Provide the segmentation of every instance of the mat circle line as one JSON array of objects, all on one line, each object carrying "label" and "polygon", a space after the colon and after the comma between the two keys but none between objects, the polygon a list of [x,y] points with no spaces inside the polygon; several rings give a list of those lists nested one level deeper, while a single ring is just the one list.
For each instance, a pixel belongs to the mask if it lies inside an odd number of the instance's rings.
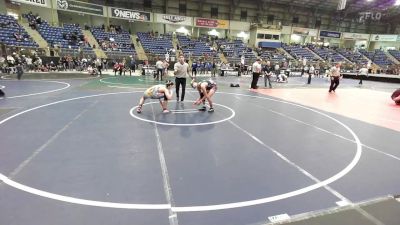
[{"label": "mat circle line", "polygon": [[[64,87],[52,90],[41,92],[34,93],[22,95],[14,96],[5,97],[8,99],[18,98],[32,96],[38,95],[51,93],[56,92],[69,88],[71,86],[70,84],[66,82],[56,81],[42,81],[36,80],[33,82],[43,82],[54,83],[66,85]],[[17,82],[25,82],[23,81],[14,81]],[[30,82],[33,80],[29,80]],[[9,82],[8,80],[7,82]]]},{"label": "mat circle line", "polygon": [[[273,196],[251,200],[221,204],[194,206],[172,206],[169,204],[136,204],[98,201],[77,198],[56,194],[44,191],[27,186],[12,180],[0,172],[0,180],[6,184],[22,191],[47,198],[75,204],[109,208],[132,209],[147,209],[158,210],[167,209],[176,212],[194,212],[220,210],[245,207],[268,203],[300,195],[317,189],[327,185],[341,178],[347,174],[356,166],[360,159],[362,154],[362,145],[358,137],[352,129],[345,124],[334,118],[324,113],[308,107],[294,103],[272,98],[237,93],[221,92],[217,92],[220,94],[234,95],[268,100],[287,104],[306,109],[326,117],[336,122],[347,130],[353,137],[356,144],[356,154],[352,160],[343,170],[329,178],[309,186],[293,191]],[[38,109],[57,104],[76,100],[102,96],[124,94],[141,93],[141,91],[135,91],[133,92],[121,92],[109,93],[85,96],[68,99],[54,102],[38,106],[18,113],[0,121],[0,125],[11,119],[28,112]]]},{"label": "mat circle line", "polygon": [[[161,125],[170,126],[200,126],[216,124],[224,122],[229,120],[235,117],[235,111],[227,106],[216,103],[213,103],[214,105],[222,107],[227,109],[232,112],[230,116],[220,120],[210,122],[200,123],[188,124],[182,123],[184,124],[174,123],[168,123],[151,120],[145,119],[140,117],[135,114],[135,110],[136,110],[138,106],[133,107],[130,111],[130,115],[134,118],[142,121]],[[159,102],[149,102],[142,105],[154,104]],[[176,102],[176,100],[174,100],[170,102]]]}]

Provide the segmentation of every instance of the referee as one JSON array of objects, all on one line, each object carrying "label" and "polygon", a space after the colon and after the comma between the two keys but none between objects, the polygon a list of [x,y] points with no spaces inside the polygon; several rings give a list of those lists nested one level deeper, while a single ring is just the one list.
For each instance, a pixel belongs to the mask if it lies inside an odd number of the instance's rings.
[{"label": "referee", "polygon": [[332,67],[330,71],[331,83],[329,90],[329,94],[330,93],[333,91],[334,93],[339,84],[340,79],[342,76],[340,72],[340,68],[341,64],[339,63],[337,63],[336,66]]},{"label": "referee", "polygon": [[253,75],[251,85],[251,89],[257,89],[258,87],[257,85],[259,77],[261,73],[262,68],[261,64],[261,60],[259,57],[256,61],[256,62],[253,63],[252,68]]},{"label": "referee", "polygon": [[182,86],[182,90],[181,99],[182,103],[184,101],[186,84],[186,79],[189,75],[189,67],[188,63],[185,62],[184,57],[183,55],[180,55],[177,63],[175,63],[174,68],[175,81],[176,87],[176,91],[177,101],[179,101],[179,94],[180,86]]}]

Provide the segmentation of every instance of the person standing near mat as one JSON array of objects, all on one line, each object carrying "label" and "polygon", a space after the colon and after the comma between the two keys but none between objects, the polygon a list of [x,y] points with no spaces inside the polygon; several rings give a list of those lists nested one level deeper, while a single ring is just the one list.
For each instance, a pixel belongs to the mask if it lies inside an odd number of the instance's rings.
[{"label": "person standing near mat", "polygon": [[171,80],[167,80],[165,85],[155,85],[147,89],[144,93],[139,102],[139,104],[137,108],[137,113],[141,113],[144,102],[149,98],[152,99],[159,99],[160,104],[163,111],[163,113],[168,113],[169,111],[167,108],[168,99],[169,100],[173,99],[172,98],[172,91],[171,89],[174,84]]},{"label": "person standing near mat", "polygon": [[157,72],[158,73],[154,74],[154,79],[157,80],[161,80],[162,82],[162,77],[164,68],[163,63],[159,57],[156,63],[156,66]]},{"label": "person standing near mat", "polygon": [[360,80],[359,81],[359,85],[362,85],[363,83],[363,76],[367,77],[368,75],[368,70],[367,66],[364,65],[359,71],[357,75],[358,76]]},{"label": "person standing near mat", "polygon": [[257,85],[259,77],[261,73],[262,68],[261,63],[261,59],[259,58],[257,58],[256,62],[253,63],[252,68],[253,75],[251,85],[251,89],[257,89],[258,87]]},{"label": "person standing near mat", "polygon": [[203,107],[198,110],[203,111],[207,110],[206,109],[205,102],[207,100],[209,104],[210,108],[209,108],[208,112],[214,112],[213,103],[211,99],[212,95],[213,96],[217,89],[217,85],[215,81],[211,80],[206,80],[199,82],[194,81],[196,80],[192,80],[191,84],[192,88],[196,89],[199,93],[200,97],[192,104],[197,105],[201,105],[199,104],[203,103]]},{"label": "person standing near mat", "polygon": [[186,63],[183,55],[180,55],[177,63],[174,64],[174,73],[175,77],[176,93],[177,101],[179,101],[179,94],[180,86],[182,86],[181,101],[184,102],[186,84],[186,80],[189,75],[189,67],[188,63]]},{"label": "person standing near mat", "polygon": [[333,91],[334,93],[339,84],[340,79],[342,76],[340,70],[341,63],[336,63],[336,65],[330,69],[330,74],[331,84],[329,89],[329,93],[330,93]]},{"label": "person standing near mat", "polygon": [[263,69],[264,73],[264,83],[266,88],[267,86],[267,82],[268,80],[269,88],[272,88],[272,86],[270,78],[272,75],[272,68],[270,64],[270,61],[267,61],[266,64]]},{"label": "person standing near mat", "polygon": [[311,84],[311,79],[313,75],[314,77],[315,70],[314,66],[311,64],[308,70],[308,77],[307,84]]},{"label": "person standing near mat", "polygon": [[16,67],[16,72],[18,81],[19,79],[20,81],[24,72],[23,68],[21,64],[18,64]]}]

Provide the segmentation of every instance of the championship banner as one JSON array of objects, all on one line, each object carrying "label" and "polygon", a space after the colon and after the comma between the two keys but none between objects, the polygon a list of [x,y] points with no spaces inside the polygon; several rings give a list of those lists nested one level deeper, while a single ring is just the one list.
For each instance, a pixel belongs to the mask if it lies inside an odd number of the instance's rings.
[{"label": "championship banner", "polygon": [[184,16],[174,15],[160,14],[156,13],[158,14],[155,14],[155,22],[159,23],[170,24],[183,25],[188,26],[192,26],[193,20],[193,18]]},{"label": "championship banner", "polygon": [[341,38],[341,34],[340,32],[326,31],[320,31],[320,37],[335,38]]},{"label": "championship banner", "polygon": [[368,40],[370,39],[370,35],[368,34],[352,33],[343,33],[343,39],[356,40]]},{"label": "championship banner", "polygon": [[384,35],[375,34],[371,35],[370,41],[381,41],[396,42],[398,38],[398,35]]},{"label": "championship banner", "polygon": [[303,28],[297,27],[293,27],[292,30],[292,34],[294,34],[306,36],[312,36],[316,37],[318,33],[318,30],[314,29]]},{"label": "championship banner", "polygon": [[99,5],[90,3],[72,0],[57,0],[57,9],[60,10],[75,12],[99,16],[103,16],[104,14],[104,6]]},{"label": "championship banner", "polygon": [[14,2],[26,4],[42,7],[50,8],[50,4],[49,4],[51,0],[12,0],[12,2]]},{"label": "championship banner", "polygon": [[200,18],[196,18],[195,26],[199,27],[216,28],[225,29],[229,29],[229,21],[227,20],[222,20],[210,19]]},{"label": "championship banner", "polygon": [[118,8],[110,7],[109,8],[110,11],[109,16],[110,14],[112,18],[124,19],[129,20],[141,21],[146,22],[150,22],[151,20],[151,13],[147,12],[140,11],[134,10]]}]

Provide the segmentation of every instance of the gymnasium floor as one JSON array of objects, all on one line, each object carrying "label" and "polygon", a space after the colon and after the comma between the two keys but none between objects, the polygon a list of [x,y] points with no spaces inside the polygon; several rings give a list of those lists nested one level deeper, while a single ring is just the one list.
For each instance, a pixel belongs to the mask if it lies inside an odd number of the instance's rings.
[{"label": "gymnasium floor", "polygon": [[[141,114],[135,113],[135,108],[145,88],[157,83],[146,77],[113,77],[73,79],[31,79],[27,76],[19,82],[11,77],[0,80],[7,97],[0,100],[0,225],[82,224],[91,225],[135,224],[180,225],[235,225],[268,224],[283,218],[351,206],[358,203],[400,193],[400,122],[398,118],[400,110],[390,99],[390,95],[399,85],[366,81],[361,88],[356,80],[343,80],[335,93],[328,94],[328,81],[323,78],[314,78],[311,85],[305,85],[306,78],[291,78],[287,84],[273,83],[273,89],[249,90],[250,77],[217,77],[218,91],[214,98],[216,104],[214,113],[200,112],[191,104],[198,94],[188,87],[185,102],[169,102],[170,114],[162,114],[157,101],[148,101]],[[367,213],[364,224],[377,224],[374,217]],[[230,83],[241,83],[241,88],[229,88]],[[258,85],[264,86],[261,78]],[[391,220],[400,221],[399,216]]]}]

